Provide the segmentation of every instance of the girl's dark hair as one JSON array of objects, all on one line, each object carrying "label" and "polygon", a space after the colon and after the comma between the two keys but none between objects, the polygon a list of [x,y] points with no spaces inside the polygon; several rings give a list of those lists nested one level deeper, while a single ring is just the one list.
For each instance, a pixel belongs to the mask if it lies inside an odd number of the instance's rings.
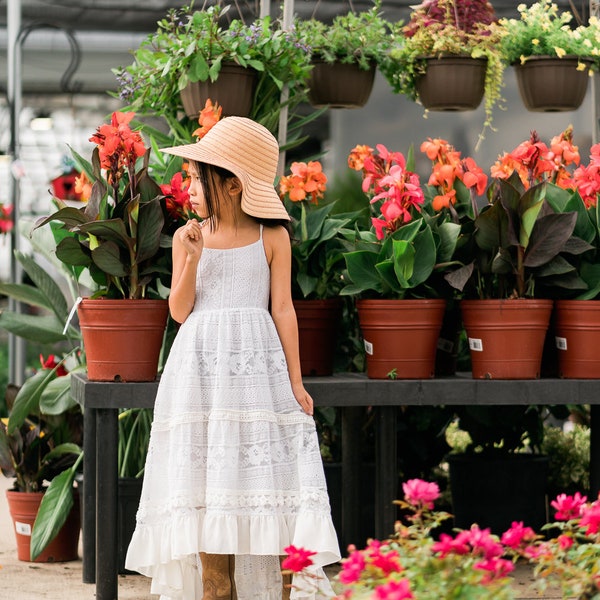
[{"label": "girl's dark hair", "polygon": [[[207,218],[212,229],[218,221],[220,217],[220,203],[222,191],[218,185],[218,181],[223,181],[230,178],[236,177],[235,174],[224,168],[206,163],[192,161],[198,174],[198,177],[202,186],[207,210]],[[291,228],[289,222],[282,219],[267,219],[255,217],[257,221],[267,227],[283,226],[291,236]]]}]

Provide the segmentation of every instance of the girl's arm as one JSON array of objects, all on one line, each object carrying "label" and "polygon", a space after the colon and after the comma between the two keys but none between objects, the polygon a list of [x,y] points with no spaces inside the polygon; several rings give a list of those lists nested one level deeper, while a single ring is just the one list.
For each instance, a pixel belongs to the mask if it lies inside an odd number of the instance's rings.
[{"label": "girl's arm", "polygon": [[203,248],[203,239],[200,224],[197,220],[193,219],[177,230],[173,237],[172,257],[173,269],[169,299],[169,306],[172,318],[179,323],[183,323],[193,309],[195,300],[196,278],[197,267]]},{"label": "girl's arm", "polygon": [[296,399],[305,412],[309,415],[313,415],[313,400],[304,387],[302,379],[299,354],[297,318],[292,301],[291,292],[291,248],[289,235],[283,227],[264,228],[264,234],[271,275],[271,313],[284,351],[293,392]]}]

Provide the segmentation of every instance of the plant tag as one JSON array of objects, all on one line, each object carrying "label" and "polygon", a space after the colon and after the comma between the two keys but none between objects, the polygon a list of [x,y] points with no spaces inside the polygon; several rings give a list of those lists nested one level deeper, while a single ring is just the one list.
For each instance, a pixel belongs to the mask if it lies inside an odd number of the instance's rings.
[{"label": "plant tag", "polygon": [[62,333],[65,335],[68,329],[70,323],[77,309],[77,308],[82,301],[82,297],[78,297],[70,311]]},{"label": "plant tag", "polygon": [[31,536],[31,525],[27,523],[23,523],[21,522],[15,521],[15,529],[16,533],[22,535],[27,536]]},{"label": "plant tag", "polygon": [[483,344],[481,339],[475,338],[468,338],[469,346],[470,350],[475,351],[483,351]]},{"label": "plant tag", "polygon": [[438,338],[437,347],[440,350],[447,353],[451,353],[452,352],[454,347],[454,343],[450,340],[445,339],[441,338]]},{"label": "plant tag", "polygon": [[367,341],[368,340],[364,340],[364,347],[367,354],[372,355],[373,355],[373,345],[372,343]]},{"label": "plant tag", "polygon": [[557,349],[566,351],[567,349],[567,339],[563,337],[558,337],[558,335],[555,339],[556,347]]}]

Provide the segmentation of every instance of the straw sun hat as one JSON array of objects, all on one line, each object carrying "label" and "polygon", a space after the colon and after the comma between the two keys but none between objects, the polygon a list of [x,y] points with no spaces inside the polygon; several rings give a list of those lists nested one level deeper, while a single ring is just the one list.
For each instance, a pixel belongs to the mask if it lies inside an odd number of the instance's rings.
[{"label": "straw sun hat", "polygon": [[162,149],[163,152],[188,159],[225,168],[238,177],[242,184],[241,208],[247,214],[258,218],[291,220],[274,186],[279,157],[279,149],[276,139],[266,128],[252,120],[244,117],[231,116],[218,121],[199,142]]}]

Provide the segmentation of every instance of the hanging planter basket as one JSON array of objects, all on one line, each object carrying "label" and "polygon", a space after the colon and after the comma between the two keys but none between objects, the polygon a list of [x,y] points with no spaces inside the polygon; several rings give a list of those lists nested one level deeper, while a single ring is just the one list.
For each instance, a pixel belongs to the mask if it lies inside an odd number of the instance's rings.
[{"label": "hanging planter basket", "polygon": [[432,111],[463,111],[474,110],[480,105],[484,95],[487,58],[473,58],[469,56],[442,56],[425,58],[427,66],[425,73],[417,79],[416,84],[417,93],[421,102],[426,109]]},{"label": "hanging planter basket", "polygon": [[416,299],[412,300],[358,300],[356,304],[366,352],[367,374],[370,379],[429,379],[435,375],[435,359],[438,340],[446,305],[445,300]]},{"label": "hanging planter basket", "polygon": [[340,63],[330,64],[318,59],[313,59],[313,68],[310,76],[308,98],[310,103],[315,107],[346,108],[350,109],[363,107],[369,99],[373,87],[376,68],[374,64],[369,70],[362,69],[355,63]]},{"label": "hanging planter basket", "polygon": [[168,313],[168,301],[144,299],[137,300],[123,299],[83,299],[78,308],[78,315],[86,356],[88,376],[90,381],[111,381],[134,382],[155,381],[157,373],[158,365]]},{"label": "hanging planter basket", "polygon": [[200,111],[204,108],[207,99],[210,99],[213,103],[218,102],[222,109],[222,116],[238,116],[249,117],[251,112],[258,75],[256,70],[242,67],[234,63],[224,63],[221,67],[217,80],[213,82],[209,80],[201,82],[190,82],[180,93],[186,115],[191,119],[197,119]]},{"label": "hanging planter basket", "polygon": [[519,299],[461,300],[461,310],[464,324],[468,338],[472,367],[472,378],[477,379],[536,379],[540,377],[542,353],[553,305],[553,300]]},{"label": "hanging planter basket", "polygon": [[[530,57],[522,64],[514,64],[519,91],[523,102],[527,110],[537,112],[554,112],[573,111],[580,107],[587,92],[589,77],[587,65],[591,64],[591,61],[569,57],[560,58],[537,56]],[[586,63],[586,69],[578,70],[579,63]]]}]

